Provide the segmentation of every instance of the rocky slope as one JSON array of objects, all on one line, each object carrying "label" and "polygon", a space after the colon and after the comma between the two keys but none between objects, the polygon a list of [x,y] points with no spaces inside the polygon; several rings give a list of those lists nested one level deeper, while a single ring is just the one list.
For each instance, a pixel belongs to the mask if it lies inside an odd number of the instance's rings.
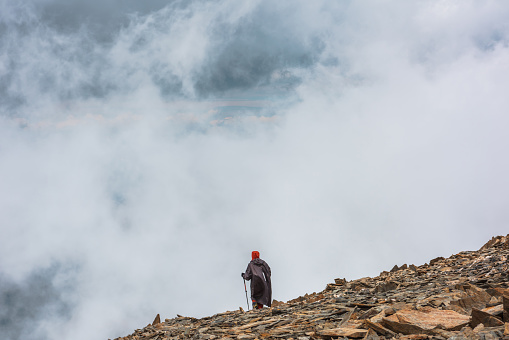
[{"label": "rocky slope", "polygon": [[465,251],[447,258],[439,257],[422,266],[404,265],[382,273],[378,277],[348,281],[338,278],[321,292],[303,296],[285,303],[274,301],[272,308],[245,312],[241,310],[222,313],[200,319],[180,316],[160,322],[158,314],[153,324],[137,330],[131,335],[117,339],[128,340],[202,339],[293,339],[297,340],[326,339],[449,339],[453,340],[470,339],[509,339],[509,235],[495,237],[477,251]]}]

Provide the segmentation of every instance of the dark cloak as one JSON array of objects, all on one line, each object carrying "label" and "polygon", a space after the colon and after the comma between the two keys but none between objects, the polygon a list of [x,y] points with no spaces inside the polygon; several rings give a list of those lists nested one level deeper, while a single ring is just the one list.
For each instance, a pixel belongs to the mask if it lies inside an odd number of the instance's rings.
[{"label": "dark cloak", "polygon": [[247,280],[251,280],[251,296],[253,300],[260,304],[270,307],[272,299],[271,278],[271,270],[268,264],[264,261],[259,258],[256,258],[249,263],[247,267],[246,271],[243,277]]}]

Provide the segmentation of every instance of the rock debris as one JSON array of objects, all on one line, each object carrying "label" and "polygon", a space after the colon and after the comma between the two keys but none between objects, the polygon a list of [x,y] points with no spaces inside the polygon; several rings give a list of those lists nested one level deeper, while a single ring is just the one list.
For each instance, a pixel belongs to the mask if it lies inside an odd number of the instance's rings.
[{"label": "rock debris", "polygon": [[300,340],[325,339],[352,339],[381,340],[385,339],[474,340],[509,339],[509,279],[508,275],[509,239],[509,235],[494,237],[478,251],[464,251],[446,258],[439,257],[421,266],[409,265],[395,266],[389,271],[385,271],[373,278],[368,277],[350,281],[338,278],[326,286],[325,291],[305,295],[287,302],[274,301],[271,308],[245,312],[242,308],[199,319],[180,316],[160,322],[158,314],[153,323],[117,340],[226,339],[277,339]]}]

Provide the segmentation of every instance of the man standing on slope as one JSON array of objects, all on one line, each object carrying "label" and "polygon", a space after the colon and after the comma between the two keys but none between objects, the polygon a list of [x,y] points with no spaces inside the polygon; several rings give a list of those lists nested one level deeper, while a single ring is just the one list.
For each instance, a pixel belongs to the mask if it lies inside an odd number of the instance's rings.
[{"label": "man standing on slope", "polygon": [[252,260],[248,265],[245,273],[240,274],[246,280],[251,280],[251,296],[253,304],[253,309],[261,309],[265,305],[269,307],[271,306],[272,297],[271,282],[271,270],[268,264],[258,257],[260,256],[258,251],[252,251]]}]

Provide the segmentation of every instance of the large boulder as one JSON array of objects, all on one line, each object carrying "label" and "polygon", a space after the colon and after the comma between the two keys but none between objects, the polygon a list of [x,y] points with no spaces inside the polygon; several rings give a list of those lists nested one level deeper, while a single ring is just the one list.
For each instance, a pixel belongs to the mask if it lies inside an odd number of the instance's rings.
[{"label": "large boulder", "polygon": [[435,330],[443,330],[452,331],[459,330],[470,323],[471,318],[451,310],[442,310],[430,308],[424,308],[420,310],[401,310],[392,315],[382,319],[382,324],[387,328],[397,333],[408,334],[436,334]]},{"label": "large boulder", "polygon": [[472,308],[472,319],[470,324],[472,328],[474,328],[478,325],[482,323],[484,326],[488,327],[492,327],[503,326],[504,322],[503,321],[484,311],[476,309],[477,308]]}]

